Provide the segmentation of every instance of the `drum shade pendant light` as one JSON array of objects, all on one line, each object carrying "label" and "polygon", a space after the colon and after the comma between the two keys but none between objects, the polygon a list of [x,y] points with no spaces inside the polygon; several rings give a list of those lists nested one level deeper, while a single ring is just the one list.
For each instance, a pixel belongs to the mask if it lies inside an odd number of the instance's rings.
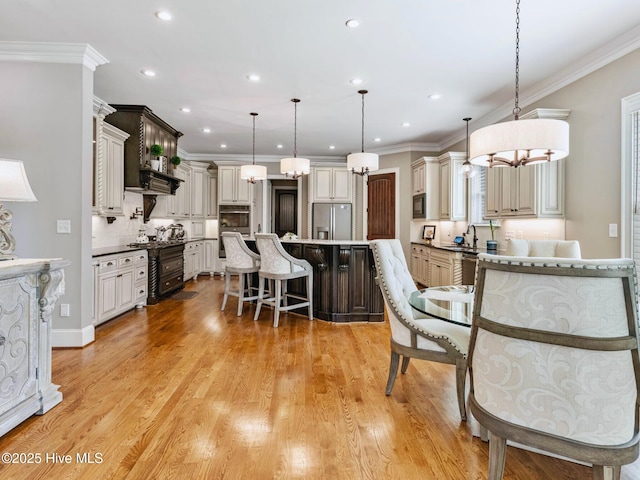
[{"label": "drum shade pendant light", "polygon": [[297,105],[301,100],[294,98],[290,101],[294,103],[294,142],[293,157],[281,159],[280,166],[281,172],[287,176],[296,179],[306,174],[310,174],[310,160],[305,158],[297,158]]},{"label": "drum shade pendant light", "polygon": [[369,153],[364,153],[364,95],[369,92],[366,90],[359,90],[358,92],[362,97],[362,109],[361,152],[349,154],[347,157],[347,167],[352,173],[364,176],[370,172],[378,170],[379,166],[378,167],[379,158],[377,154]]},{"label": "drum shade pendant light", "polygon": [[466,155],[465,160],[459,173],[466,178],[473,178],[477,173],[477,169],[474,165],[470,163],[469,158],[470,158],[469,151],[469,121],[472,119],[469,117],[463,119],[466,123]]},{"label": "drum shade pendant light", "polygon": [[258,181],[266,180],[267,176],[267,168],[264,166],[255,164],[255,124],[256,116],[258,116],[258,113],[253,112],[249,114],[253,117],[253,149],[252,158],[253,160],[251,165],[242,165],[240,169],[240,174],[241,178],[245,180],[249,183],[254,184]]},{"label": "drum shade pendant light", "polygon": [[488,166],[505,166],[518,167],[536,163],[553,161],[565,158],[569,153],[569,125],[565,121],[553,119],[534,119],[518,120],[520,112],[519,101],[519,64],[520,0],[516,0],[516,53],[515,76],[515,106],[513,110],[514,120],[484,127],[472,133],[470,139],[470,162],[475,165]]}]

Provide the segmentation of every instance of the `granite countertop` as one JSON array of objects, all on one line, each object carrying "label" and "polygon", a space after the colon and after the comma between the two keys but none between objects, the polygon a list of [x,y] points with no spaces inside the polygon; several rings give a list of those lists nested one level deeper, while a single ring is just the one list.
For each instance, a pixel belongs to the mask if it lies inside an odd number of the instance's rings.
[{"label": "granite countertop", "polygon": [[[369,245],[371,241],[365,240],[330,240],[308,239],[298,239],[290,240],[280,239],[282,244],[293,244],[297,243],[304,244],[331,245]],[[251,236],[249,237],[243,237],[245,241],[255,241],[255,237]]]},{"label": "granite countertop", "polygon": [[133,247],[126,245],[118,245],[116,246],[110,246],[94,248],[92,250],[92,256],[95,257],[128,252],[139,250],[146,250],[146,248],[142,246]]},{"label": "granite countertop", "polygon": [[423,240],[419,240],[417,241],[413,241],[410,243],[415,244],[422,245],[437,249],[455,252],[459,252],[472,255],[477,255],[481,253],[503,254],[506,252],[503,250],[495,250],[489,251],[484,247],[479,247],[475,248],[469,247],[463,247],[453,244],[433,242],[430,243]]}]

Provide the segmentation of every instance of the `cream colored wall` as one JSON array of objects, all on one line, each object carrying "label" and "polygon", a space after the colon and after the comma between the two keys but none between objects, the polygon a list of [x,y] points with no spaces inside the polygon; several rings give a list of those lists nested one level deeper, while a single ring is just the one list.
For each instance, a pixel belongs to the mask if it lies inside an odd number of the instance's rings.
[{"label": "cream colored wall", "polygon": [[524,111],[536,108],[567,108],[572,110],[568,120],[570,127],[570,155],[566,162],[565,192],[566,238],[580,240],[582,253],[585,258],[598,258],[619,257],[621,253],[620,238],[608,238],[608,224],[621,224],[621,99],[640,90],[640,50],[637,50],[528,107]]}]

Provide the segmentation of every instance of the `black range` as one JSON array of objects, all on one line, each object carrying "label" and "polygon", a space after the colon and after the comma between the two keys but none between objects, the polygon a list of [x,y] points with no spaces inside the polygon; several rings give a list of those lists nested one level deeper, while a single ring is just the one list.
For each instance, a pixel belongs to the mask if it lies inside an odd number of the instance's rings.
[{"label": "black range", "polygon": [[164,297],[184,287],[184,247],[186,242],[182,241],[154,242],[129,244],[132,248],[143,248],[148,250],[148,292],[147,305],[157,304]]}]

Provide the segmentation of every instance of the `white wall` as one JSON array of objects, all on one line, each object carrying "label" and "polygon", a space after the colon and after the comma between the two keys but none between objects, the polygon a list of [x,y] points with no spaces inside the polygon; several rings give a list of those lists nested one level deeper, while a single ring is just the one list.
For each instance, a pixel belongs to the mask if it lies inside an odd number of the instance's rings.
[{"label": "white wall", "polygon": [[[17,244],[16,254],[24,258],[42,258],[61,257],[71,261],[71,265],[65,269],[66,294],[58,302],[70,304],[70,317],[61,318],[57,307],[53,317],[53,329],[69,331],[82,344],[93,340],[92,311],[93,288],[91,258],[92,136],[93,70],[78,64],[66,64],[19,62],[0,62],[2,73],[0,77],[0,133],[0,157],[23,160],[29,180],[38,201],[34,203],[16,203],[9,206],[14,213],[13,229]],[[56,234],[56,219],[70,220],[72,234]]]}]

